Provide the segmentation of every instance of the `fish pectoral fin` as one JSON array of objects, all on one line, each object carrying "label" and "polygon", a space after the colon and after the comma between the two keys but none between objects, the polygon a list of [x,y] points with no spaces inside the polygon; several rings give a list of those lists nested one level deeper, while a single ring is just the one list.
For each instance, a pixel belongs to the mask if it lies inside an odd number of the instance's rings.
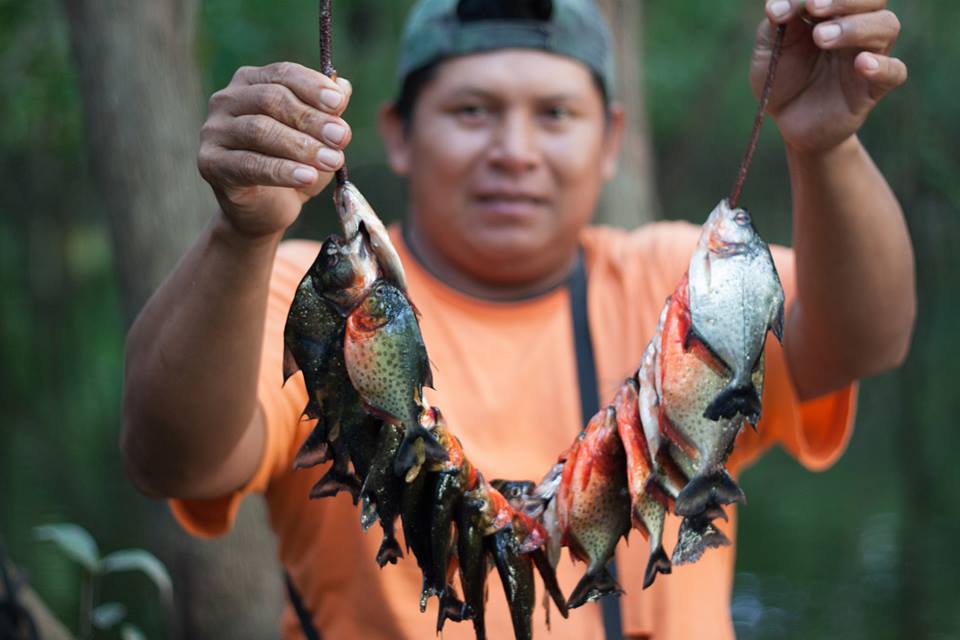
[{"label": "fish pectoral fin", "polygon": [[782,301],[777,306],[770,324],[770,328],[779,342],[782,344],[783,340],[784,318],[784,305]]},{"label": "fish pectoral fin", "polygon": [[721,418],[731,419],[738,415],[742,415],[749,423],[756,424],[759,420],[761,413],[761,399],[751,379],[742,384],[738,384],[734,381],[721,391],[705,410],[703,416],[711,420],[717,421]]},{"label": "fish pectoral fin", "polygon": [[575,587],[567,603],[570,610],[609,594],[622,595],[624,591],[604,566],[595,572],[587,572]]},{"label": "fish pectoral fin", "polygon": [[732,369],[715,351],[713,348],[697,330],[691,321],[684,336],[683,348],[685,352],[692,352],[703,362],[720,375],[729,375]]},{"label": "fish pectoral fin", "polygon": [[655,579],[658,574],[670,574],[672,571],[672,565],[666,554],[662,545],[658,545],[651,552],[644,574],[643,589],[647,589],[654,583]]},{"label": "fish pectoral fin", "polygon": [[300,367],[289,348],[285,344],[283,354],[283,384],[285,385],[289,378],[293,376],[296,372],[300,370]]}]

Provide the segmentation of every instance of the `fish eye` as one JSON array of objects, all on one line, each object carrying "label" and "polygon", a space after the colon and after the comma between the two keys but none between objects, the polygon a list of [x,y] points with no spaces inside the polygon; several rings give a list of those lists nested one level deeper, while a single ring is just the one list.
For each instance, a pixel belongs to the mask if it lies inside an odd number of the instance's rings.
[{"label": "fish eye", "polygon": [[751,218],[749,214],[746,210],[740,210],[734,217],[734,221],[738,224],[742,226],[748,226],[751,222]]}]

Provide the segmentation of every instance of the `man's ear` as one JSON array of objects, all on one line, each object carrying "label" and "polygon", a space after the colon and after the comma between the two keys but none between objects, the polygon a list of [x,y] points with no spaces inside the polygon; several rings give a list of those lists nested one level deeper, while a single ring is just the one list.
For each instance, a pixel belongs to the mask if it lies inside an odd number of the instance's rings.
[{"label": "man's ear", "polygon": [[610,181],[615,175],[617,170],[619,154],[622,144],[625,122],[624,110],[621,104],[613,101],[608,108],[608,119],[606,125],[606,143],[604,147],[604,154],[602,160],[602,175],[605,182]]},{"label": "man's ear", "polygon": [[381,107],[378,114],[378,130],[385,147],[388,162],[393,172],[402,177],[408,176],[410,171],[410,152],[404,123],[392,102]]}]

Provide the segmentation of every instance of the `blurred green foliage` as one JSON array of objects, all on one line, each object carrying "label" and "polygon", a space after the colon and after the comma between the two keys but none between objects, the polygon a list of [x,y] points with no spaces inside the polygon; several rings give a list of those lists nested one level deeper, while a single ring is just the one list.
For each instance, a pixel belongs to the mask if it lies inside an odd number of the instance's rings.
[{"label": "blurred green foliage", "polygon": [[[910,65],[911,79],[874,113],[861,135],[904,204],[917,252],[920,313],[911,357],[903,370],[863,383],[856,433],[844,458],[826,474],[809,474],[779,451],[768,454],[743,477],[751,505],[742,509],[733,613],[739,638],[945,638],[960,635],[960,564],[953,549],[960,534],[960,475],[953,457],[960,448],[960,396],[952,388],[960,376],[960,336],[957,331],[959,268],[955,254],[960,238],[960,120],[957,116],[960,4],[948,0],[890,1],[905,26],[896,53]],[[81,108],[61,5],[54,0],[0,1],[0,249],[0,403],[5,408],[0,454],[0,534],[41,595],[66,622],[78,619],[77,566],[31,540],[31,527],[42,522],[69,521],[84,525],[109,549],[137,545],[144,539],[144,503],[124,477],[117,447],[123,356],[123,324],[107,234],[84,160]],[[682,3],[646,3],[644,65],[663,216],[700,220],[730,186],[755,110],[745,73],[761,3],[690,0]],[[375,127],[375,111],[394,94],[393,58],[408,1],[338,0],[335,17],[335,64],[356,88],[348,115],[355,132],[349,155],[352,174],[387,219],[401,215],[404,189],[385,166]],[[197,53],[206,95],[226,84],[237,66],[288,59],[314,66],[317,58],[316,2],[295,0],[279,4],[262,0],[201,0]],[[775,127],[767,124],[743,199],[768,240],[789,243],[789,186]],[[155,638],[163,627],[147,581],[119,577],[102,598],[147,603],[129,613]],[[328,203],[312,203],[292,233],[317,237],[329,231]]]}]

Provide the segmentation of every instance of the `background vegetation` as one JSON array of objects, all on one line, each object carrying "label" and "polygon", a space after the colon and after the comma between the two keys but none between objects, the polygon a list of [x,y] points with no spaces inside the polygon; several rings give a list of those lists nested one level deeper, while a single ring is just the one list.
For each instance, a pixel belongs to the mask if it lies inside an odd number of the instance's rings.
[{"label": "background vegetation", "polygon": [[[743,483],[751,504],[742,510],[733,614],[741,638],[946,638],[960,635],[960,564],[954,548],[960,536],[959,395],[953,388],[960,376],[960,334],[957,329],[960,229],[960,80],[959,4],[948,0],[890,1],[905,27],[895,52],[909,64],[912,79],[877,110],[861,135],[907,210],[918,262],[920,313],[911,356],[902,370],[863,383],[856,432],[846,455],[827,473],[810,475],[781,452],[770,453],[744,475]],[[0,404],[5,410],[0,436],[0,539],[58,617],[75,630],[79,607],[79,569],[31,537],[33,525],[71,521],[90,529],[104,550],[156,545],[148,531],[159,509],[135,493],[123,474],[117,448],[125,324],[120,268],[104,210],[107,197],[96,189],[77,69],[64,2],[0,0],[0,269]],[[688,0],[681,3],[643,3],[642,64],[660,216],[700,221],[730,185],[755,109],[745,73],[761,2]],[[352,173],[384,218],[402,215],[403,187],[386,169],[374,125],[375,111],[393,91],[393,57],[408,1],[342,0],[336,3],[335,62],[356,88],[349,115],[355,133],[349,154]],[[314,0],[290,0],[280,5],[264,0],[201,0],[197,19],[195,55],[203,96],[226,84],[237,66],[287,59],[313,65],[317,57]],[[775,127],[767,125],[744,197],[767,240],[789,243],[789,187]],[[133,574],[104,581],[105,598],[122,600],[151,638],[172,633],[150,582]],[[330,229],[325,201],[312,206],[292,234],[320,236]]]}]

